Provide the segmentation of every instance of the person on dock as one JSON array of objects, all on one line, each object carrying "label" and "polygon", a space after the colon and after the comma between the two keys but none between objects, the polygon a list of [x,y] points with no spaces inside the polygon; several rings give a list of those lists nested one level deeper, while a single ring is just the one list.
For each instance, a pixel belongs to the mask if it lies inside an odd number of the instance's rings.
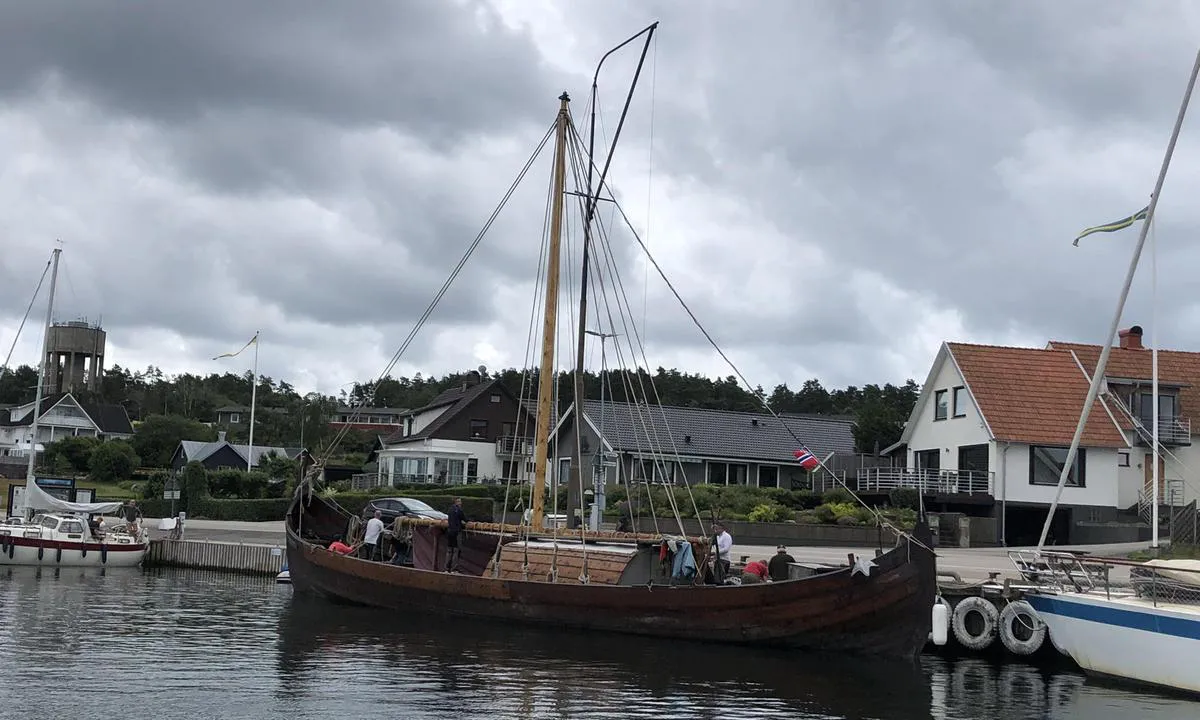
[{"label": "person on dock", "polygon": [[448,514],[447,535],[447,572],[455,572],[460,554],[460,536],[467,521],[462,505],[462,498],[456,496]]},{"label": "person on dock", "polygon": [[786,546],[778,545],[776,555],[772,557],[768,564],[769,574],[772,581],[784,581],[790,579],[789,565],[795,563],[795,559],[788,554]]},{"label": "person on dock", "polygon": [[384,525],[381,518],[383,513],[379,510],[375,510],[374,515],[367,523],[365,530],[364,539],[362,550],[366,560],[375,560],[379,558],[379,541],[384,530]]}]

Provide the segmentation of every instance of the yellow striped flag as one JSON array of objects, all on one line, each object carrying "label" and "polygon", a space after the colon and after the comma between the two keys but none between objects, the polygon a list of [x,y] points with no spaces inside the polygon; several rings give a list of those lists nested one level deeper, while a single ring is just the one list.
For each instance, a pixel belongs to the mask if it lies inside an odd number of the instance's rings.
[{"label": "yellow striped flag", "polygon": [[1131,226],[1137,221],[1146,219],[1148,213],[1149,205],[1138,212],[1130,216],[1107,224],[1091,227],[1084,230],[1075,238],[1073,245],[1077,247],[1080,239],[1092,234],[1102,232],[1113,232],[1127,228]]},{"label": "yellow striped flag", "polygon": [[258,333],[253,337],[242,348],[235,352],[222,354],[214,357],[213,360],[224,358],[230,358],[235,357],[257,342],[258,337]]}]

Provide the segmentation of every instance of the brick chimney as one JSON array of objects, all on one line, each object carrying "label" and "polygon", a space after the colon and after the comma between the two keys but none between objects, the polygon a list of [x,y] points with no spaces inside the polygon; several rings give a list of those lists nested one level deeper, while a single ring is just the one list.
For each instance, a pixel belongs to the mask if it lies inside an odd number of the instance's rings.
[{"label": "brick chimney", "polygon": [[1143,332],[1142,327],[1135,325],[1128,329],[1119,331],[1119,347],[1126,349],[1144,349],[1142,342]]}]

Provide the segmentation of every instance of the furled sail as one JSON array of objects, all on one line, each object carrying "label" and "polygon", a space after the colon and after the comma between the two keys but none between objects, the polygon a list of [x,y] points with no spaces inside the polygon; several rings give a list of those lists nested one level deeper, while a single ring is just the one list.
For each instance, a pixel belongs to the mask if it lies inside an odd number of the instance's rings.
[{"label": "furled sail", "polygon": [[118,512],[122,504],[121,502],[88,503],[74,503],[62,500],[51,495],[34,482],[26,482],[23,503],[27,510],[34,510],[83,513],[109,514]]}]

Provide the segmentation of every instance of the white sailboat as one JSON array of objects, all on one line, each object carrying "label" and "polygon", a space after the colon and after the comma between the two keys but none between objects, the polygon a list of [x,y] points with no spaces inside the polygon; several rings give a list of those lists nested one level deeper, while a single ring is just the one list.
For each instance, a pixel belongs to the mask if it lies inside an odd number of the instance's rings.
[{"label": "white sailboat", "polygon": [[[105,531],[89,523],[89,517],[118,513],[122,507],[120,502],[96,503],[72,503],[53,496],[39,486],[34,473],[40,414],[42,410],[43,385],[46,374],[43,364],[38,380],[30,431],[30,451],[22,504],[26,514],[22,517],[9,517],[0,524],[0,565],[22,565],[64,567],[126,567],[140,565],[146,553],[149,543],[143,530],[115,524],[111,530]],[[62,249],[53,250],[51,282],[44,329],[42,359],[47,357],[45,345],[51,323],[59,259]]]},{"label": "white sailboat", "polygon": [[[1052,643],[1088,673],[1200,694],[1200,583],[1200,562],[1187,560],[1117,561],[1042,550],[1052,521],[1072,466],[1091,410],[1104,382],[1105,370],[1136,269],[1145,244],[1165,178],[1200,67],[1198,52],[1150,203],[1145,213],[1141,230],[1109,332],[1092,375],[1091,384],[1037,549],[1009,553],[1018,570],[1035,586],[1026,598],[1047,627]],[[1153,472],[1151,493],[1152,513],[1152,545],[1158,546],[1159,470],[1158,346],[1152,327]],[[1131,565],[1131,587],[1119,588],[1110,583],[1109,572],[1114,565]]]}]

